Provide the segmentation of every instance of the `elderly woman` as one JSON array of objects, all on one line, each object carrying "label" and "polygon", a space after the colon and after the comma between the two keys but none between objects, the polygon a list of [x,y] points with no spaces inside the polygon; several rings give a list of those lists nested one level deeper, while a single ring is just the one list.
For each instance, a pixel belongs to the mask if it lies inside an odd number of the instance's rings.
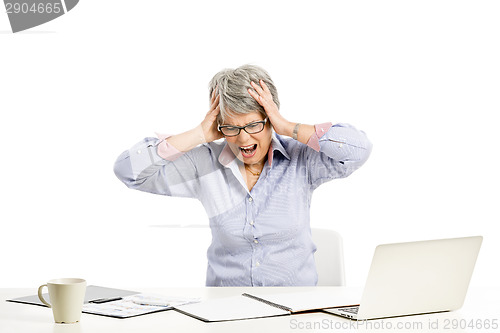
[{"label": "elderly woman", "polygon": [[209,84],[210,108],[201,124],[192,130],[176,135],[145,139],[120,155],[115,163],[115,174],[130,188],[162,195],[196,198],[201,201],[208,215],[213,240],[208,250],[207,286],[303,286],[317,284],[317,275],[314,258],[315,246],[311,238],[310,219],[310,208],[312,193],[320,185],[330,180],[348,176],[366,161],[371,151],[371,144],[364,133],[349,125],[327,123],[312,125],[290,122],[281,115],[276,87],[267,72],[256,66],[247,65],[234,69],[226,69],[216,74]]}]

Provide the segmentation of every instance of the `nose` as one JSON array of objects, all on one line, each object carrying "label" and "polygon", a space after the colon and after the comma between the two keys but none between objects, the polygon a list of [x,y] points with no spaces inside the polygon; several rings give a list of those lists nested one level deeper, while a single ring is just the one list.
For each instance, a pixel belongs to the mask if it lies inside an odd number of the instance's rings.
[{"label": "nose", "polygon": [[251,135],[246,132],[246,131],[242,129],[237,137],[238,137],[238,141],[243,142],[247,141],[251,136]]}]

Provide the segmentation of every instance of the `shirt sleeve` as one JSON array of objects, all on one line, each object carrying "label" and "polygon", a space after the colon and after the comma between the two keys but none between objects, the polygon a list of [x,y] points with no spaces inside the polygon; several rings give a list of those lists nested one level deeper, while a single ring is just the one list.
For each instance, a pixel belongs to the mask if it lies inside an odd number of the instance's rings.
[{"label": "shirt sleeve", "polygon": [[327,181],[337,178],[343,178],[348,176],[360,167],[367,161],[372,149],[372,144],[367,137],[365,133],[348,124],[341,123],[334,125],[329,123],[315,125],[315,132],[311,137],[307,145],[313,149],[308,149],[306,154],[307,166],[309,173],[309,182],[312,187],[315,188]]},{"label": "shirt sleeve", "polygon": [[[166,136],[159,135],[159,138],[146,138],[121,154],[117,159],[114,166],[114,171],[116,175],[127,187],[151,193],[172,196],[197,198],[199,182],[197,177],[198,171],[192,155],[198,153],[193,151],[186,153],[180,152],[165,141]],[[202,147],[198,147],[194,149],[205,149]]]}]

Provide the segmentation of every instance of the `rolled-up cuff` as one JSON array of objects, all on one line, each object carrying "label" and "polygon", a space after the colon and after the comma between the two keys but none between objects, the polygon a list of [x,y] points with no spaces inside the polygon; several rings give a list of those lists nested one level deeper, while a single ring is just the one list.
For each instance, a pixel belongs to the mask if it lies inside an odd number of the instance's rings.
[{"label": "rolled-up cuff", "polygon": [[328,123],[316,124],[314,125],[315,129],[315,131],[311,136],[307,143],[307,145],[313,149],[318,152],[320,151],[319,139],[332,127],[332,123],[330,122],[326,122]]},{"label": "rolled-up cuff", "polygon": [[174,146],[169,144],[166,140],[168,138],[173,135],[171,134],[162,134],[156,133],[158,138],[160,139],[160,141],[157,146],[157,152],[159,156],[166,160],[173,161],[175,160],[184,154],[184,153],[175,148]]}]

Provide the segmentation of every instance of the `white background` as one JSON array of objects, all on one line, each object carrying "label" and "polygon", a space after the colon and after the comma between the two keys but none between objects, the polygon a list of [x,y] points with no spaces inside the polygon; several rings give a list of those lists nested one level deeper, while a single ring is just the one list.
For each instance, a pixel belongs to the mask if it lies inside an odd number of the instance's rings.
[{"label": "white background", "polygon": [[58,19],[25,32],[12,34],[6,13],[0,13],[0,204],[0,287],[36,287],[51,278],[73,276],[86,278],[89,283],[113,287],[204,286],[206,263],[205,252],[210,240],[208,222],[202,206],[196,200],[163,197],[129,190],[113,175],[113,163],[118,155],[144,137],[154,136],[154,132],[177,133],[198,125],[208,108],[208,82],[218,70],[250,63],[267,69],[278,87],[282,113],[288,120],[301,123],[348,122],[365,131],[375,146],[369,161],[349,178],[324,184],[313,195],[311,226],[332,228],[343,234],[348,286],[363,286],[375,245],[382,243],[474,235],[485,236],[472,284],[478,286],[499,284],[497,270],[500,238],[495,228],[500,221],[498,205],[500,182],[498,114],[500,107],[500,2],[494,1],[170,1],[82,0],[73,10]]}]

